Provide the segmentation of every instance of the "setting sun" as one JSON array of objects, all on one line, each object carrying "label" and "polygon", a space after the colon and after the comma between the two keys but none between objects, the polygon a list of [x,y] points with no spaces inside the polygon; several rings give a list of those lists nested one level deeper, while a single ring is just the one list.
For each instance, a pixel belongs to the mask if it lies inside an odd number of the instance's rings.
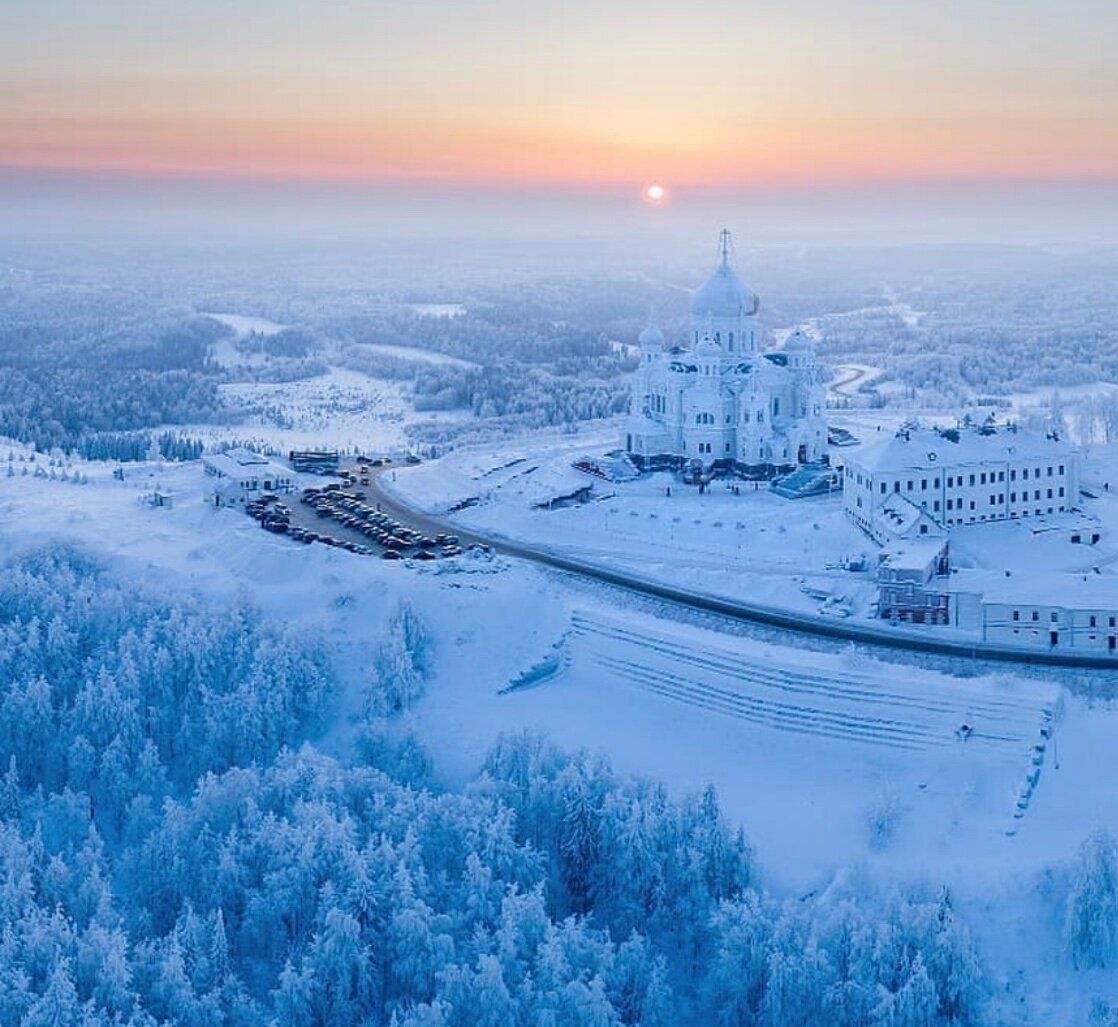
[{"label": "setting sun", "polygon": [[664,201],[666,194],[664,187],[658,184],[651,184],[646,188],[644,196],[647,202],[654,204],[658,204]]}]

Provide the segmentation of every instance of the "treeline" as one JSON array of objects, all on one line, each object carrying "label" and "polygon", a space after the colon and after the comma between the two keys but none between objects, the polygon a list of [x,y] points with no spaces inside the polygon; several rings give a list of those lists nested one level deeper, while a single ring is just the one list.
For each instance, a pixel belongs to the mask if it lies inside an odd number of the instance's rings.
[{"label": "treeline", "polygon": [[204,443],[200,439],[168,431],[153,437],[149,432],[105,432],[81,436],[68,451],[76,454],[87,460],[106,460],[122,462],[146,461],[156,454],[167,460],[182,461],[199,459],[204,450]]},{"label": "treeline", "polygon": [[45,451],[56,448],[69,452],[78,448],[80,441],[105,433],[130,432],[162,425],[220,421],[229,416],[207,362],[208,346],[226,330],[210,318],[196,318],[167,329],[151,339],[137,342],[115,336],[115,326],[92,336],[56,334],[51,325],[14,324],[0,330],[0,433]]},{"label": "treeline", "polygon": [[524,417],[524,423],[534,426],[557,424],[613,415],[626,409],[628,393],[627,384],[621,379],[606,380],[590,377],[557,377],[538,368],[505,365],[479,368],[441,367],[426,369],[417,374],[414,389],[414,404],[417,411],[445,410],[469,408],[476,417],[489,418],[515,415]]}]

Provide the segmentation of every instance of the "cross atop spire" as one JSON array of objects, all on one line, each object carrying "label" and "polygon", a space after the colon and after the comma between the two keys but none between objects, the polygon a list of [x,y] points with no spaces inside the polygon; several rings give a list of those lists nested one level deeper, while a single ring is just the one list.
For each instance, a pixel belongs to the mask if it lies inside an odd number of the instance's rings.
[{"label": "cross atop spire", "polygon": [[729,267],[730,263],[730,258],[733,248],[731,234],[728,229],[723,229],[720,234],[720,242],[719,247],[721,267]]}]

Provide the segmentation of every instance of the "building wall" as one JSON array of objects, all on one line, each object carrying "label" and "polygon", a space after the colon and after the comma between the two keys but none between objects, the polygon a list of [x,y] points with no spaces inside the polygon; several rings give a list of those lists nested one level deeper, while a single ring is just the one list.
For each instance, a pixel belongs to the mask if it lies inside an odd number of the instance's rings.
[{"label": "building wall", "polygon": [[1071,510],[1077,501],[1079,488],[1078,458],[1073,452],[1057,456],[1016,460],[997,460],[943,464],[930,463],[900,471],[879,472],[867,469],[858,461],[856,454],[846,462],[843,484],[845,510],[857,523],[868,531],[877,512],[890,493],[900,493],[946,526],[1039,516]]},{"label": "building wall", "polygon": [[1000,602],[984,602],[983,607],[982,629],[984,640],[1006,644],[1050,648],[1071,648],[1118,652],[1118,609],[1088,608],[1079,609],[1047,604],[1015,604]]}]

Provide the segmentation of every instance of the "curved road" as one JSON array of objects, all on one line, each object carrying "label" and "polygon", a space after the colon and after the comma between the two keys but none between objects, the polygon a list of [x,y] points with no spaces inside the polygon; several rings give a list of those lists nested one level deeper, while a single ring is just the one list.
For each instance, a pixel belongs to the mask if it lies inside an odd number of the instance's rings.
[{"label": "curved road", "polygon": [[746,622],[761,624],[795,633],[939,655],[1028,664],[1118,670],[1118,658],[1099,653],[1046,650],[1033,651],[990,643],[974,643],[929,637],[904,628],[889,629],[837,620],[833,621],[785,609],[681,589],[622,570],[616,570],[520,542],[478,532],[414,508],[380,485],[384,470],[374,477],[368,491],[381,508],[402,522],[409,523],[426,534],[454,533],[464,545],[485,544],[499,553],[588,578],[654,598]]}]

